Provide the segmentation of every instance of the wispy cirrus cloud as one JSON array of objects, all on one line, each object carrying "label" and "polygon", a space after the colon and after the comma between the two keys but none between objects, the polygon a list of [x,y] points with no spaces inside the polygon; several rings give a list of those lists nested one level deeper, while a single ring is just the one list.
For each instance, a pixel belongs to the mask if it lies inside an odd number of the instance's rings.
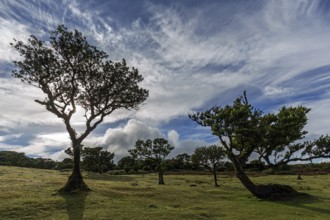
[{"label": "wispy cirrus cloud", "polygon": [[[282,105],[306,105],[312,108],[309,125],[311,136],[329,132],[326,120],[330,86],[330,68],[329,17],[322,1],[310,1],[306,0],[290,1],[281,0],[267,1],[211,1],[185,4],[189,1],[163,3],[148,1],[141,6],[125,4],[118,8],[127,8],[129,19],[114,12],[117,5],[110,1],[101,3],[97,6],[91,2],[77,1],[35,1],[31,3],[24,1],[3,1],[0,5],[0,18],[2,35],[0,45],[7,55],[0,54],[0,62],[8,62],[17,57],[7,43],[13,37],[25,39],[30,33],[46,37],[48,29],[53,29],[58,23],[64,23],[70,28],[77,28],[87,35],[89,40],[109,53],[111,59],[116,60],[126,58],[128,64],[137,67],[145,79],[141,85],[150,90],[150,97],[138,112],[117,111],[104,122],[113,123],[123,119],[128,119],[117,129],[104,130],[103,135],[91,137],[87,142],[93,144],[102,144],[122,155],[138,136],[143,137],[165,136],[178,146],[175,152],[182,152],[195,147],[193,143],[204,144],[211,143],[203,133],[195,127],[180,127],[175,122],[180,115],[186,117],[187,113],[217,104],[227,104],[247,89],[251,100],[261,105],[265,111],[274,111]],[[6,95],[0,100],[2,105],[9,105],[0,110],[2,130],[13,130],[15,126],[25,124],[37,126],[44,121],[60,128],[62,123],[32,101],[36,94],[40,95],[31,88],[24,87],[11,79],[1,78],[0,92]],[[73,122],[80,128],[83,121],[79,117]],[[160,130],[166,122],[174,126]],[[57,132],[53,128],[48,130],[48,134]],[[41,141],[46,147],[48,143]]]}]

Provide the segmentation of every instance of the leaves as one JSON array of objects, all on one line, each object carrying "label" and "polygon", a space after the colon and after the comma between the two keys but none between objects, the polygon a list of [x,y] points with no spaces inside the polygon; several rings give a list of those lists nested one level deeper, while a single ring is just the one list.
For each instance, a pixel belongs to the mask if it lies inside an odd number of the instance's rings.
[{"label": "leaves", "polygon": [[192,156],[192,160],[194,164],[200,165],[205,167],[211,171],[212,172],[223,163],[223,160],[226,156],[225,151],[222,147],[215,145],[210,145],[212,146],[197,147],[194,152]]},{"label": "leaves", "polygon": [[296,142],[306,137],[307,131],[303,130],[307,122],[307,114],[311,109],[302,106],[292,107],[282,107],[278,113],[264,114],[249,103],[245,93],[235,100],[232,105],[227,105],[224,107],[216,106],[206,111],[189,115],[189,118],[201,125],[210,127],[213,134],[219,137],[220,141],[224,148],[228,157],[236,167],[244,167],[246,163],[253,153],[257,155],[260,162],[266,163],[265,168],[300,160],[308,160],[309,158],[302,156],[309,155],[314,159],[325,155],[329,155],[330,138],[327,136],[321,137],[318,141],[307,143],[308,142],[300,143]]},{"label": "leaves", "polygon": [[169,144],[168,141],[162,138],[157,138],[153,140],[148,139],[146,140],[138,140],[135,145],[135,148],[128,151],[134,158],[144,159],[148,159],[153,161],[156,165],[158,170],[159,169],[164,169],[165,159],[168,155],[174,148],[174,147]]}]

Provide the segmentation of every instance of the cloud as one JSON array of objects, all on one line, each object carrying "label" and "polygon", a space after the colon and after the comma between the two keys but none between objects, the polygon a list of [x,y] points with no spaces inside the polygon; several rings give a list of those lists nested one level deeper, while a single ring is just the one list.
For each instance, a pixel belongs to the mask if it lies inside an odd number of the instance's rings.
[{"label": "cloud", "polygon": [[107,130],[104,135],[91,137],[84,141],[84,146],[89,146],[93,147],[98,146],[103,146],[103,148],[115,153],[116,160],[120,159],[121,157],[129,155],[128,150],[134,148],[136,141],[140,139],[142,140],[160,138],[164,138],[168,140],[171,145],[175,147],[173,151],[169,156],[169,158],[176,156],[177,154],[186,152],[188,153],[192,153],[196,146],[202,146],[210,144],[203,140],[197,139],[192,136],[187,137],[180,141],[180,136],[178,132],[174,130],[170,130],[165,136],[158,128],[150,126],[141,121],[130,119],[127,123],[123,125],[118,128],[112,128]]},{"label": "cloud", "polygon": [[151,139],[158,138],[163,136],[159,129],[149,126],[140,121],[134,119],[130,119],[126,124],[121,126],[117,128],[108,128],[103,136],[93,137],[88,138],[84,142],[84,146],[102,146],[111,152],[115,152],[115,156],[120,158],[124,155],[128,155],[127,151],[135,146],[135,142],[140,139],[144,140],[147,139]]},{"label": "cloud", "polygon": [[[0,114],[0,131],[8,133],[19,127],[21,133],[36,132],[31,135],[41,142],[31,152],[48,155],[48,139],[40,135],[40,127],[45,127],[47,134],[55,133],[64,128],[61,121],[32,100],[42,95],[37,89],[23,85],[16,80],[9,78],[7,62],[18,57],[9,46],[12,37],[24,40],[30,33],[45,38],[49,29],[53,29],[57,24],[64,23],[70,28],[77,28],[87,35],[89,41],[108,52],[112,60],[126,58],[128,65],[137,67],[145,79],[140,85],[150,91],[150,96],[137,112],[120,110],[105,119],[105,124],[129,120],[127,124],[123,124],[117,128],[108,129],[103,136],[94,136],[86,140],[86,144],[101,145],[119,155],[124,155],[138,138],[153,138],[165,135],[177,147],[173,152],[192,151],[196,145],[204,145],[214,141],[205,136],[205,132],[193,134],[195,128],[185,127],[182,131],[174,125],[178,117],[210,105],[221,104],[228,104],[247,88],[254,91],[253,101],[269,109],[284,105],[294,105],[299,103],[312,107],[308,128],[314,136],[328,131],[326,123],[330,85],[329,50],[329,18],[322,9],[321,1],[287,1],[283,0],[232,3],[227,1],[202,3],[185,5],[185,1],[173,4],[147,3],[140,7],[146,10],[130,17],[116,17],[108,11],[110,3],[104,3],[97,7],[82,1],[44,1],[3,1],[0,5],[1,36],[0,49],[5,52],[0,55],[0,62],[2,66],[0,82],[1,105]],[[84,121],[78,116],[73,119],[78,130],[82,128]],[[164,123],[172,123],[173,127],[160,130]],[[29,137],[28,142],[32,143],[33,138]],[[55,157],[61,154],[51,153]]]}]

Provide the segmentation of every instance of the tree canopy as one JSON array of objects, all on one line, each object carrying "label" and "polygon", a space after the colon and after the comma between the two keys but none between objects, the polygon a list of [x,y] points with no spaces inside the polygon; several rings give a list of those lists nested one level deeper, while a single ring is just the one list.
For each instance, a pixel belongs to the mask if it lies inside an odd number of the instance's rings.
[{"label": "tree canopy", "polygon": [[217,176],[216,172],[218,167],[222,165],[224,161],[223,161],[226,156],[224,149],[222,147],[215,145],[209,145],[211,146],[197,147],[194,151],[192,158],[193,163],[206,168],[213,174],[214,178],[214,183],[216,187],[218,187]]},{"label": "tree canopy", "polygon": [[[87,188],[82,179],[80,171],[80,146],[82,142],[105,118],[117,109],[136,109],[148,98],[148,91],[142,88],[138,85],[143,79],[136,68],[129,68],[124,59],[120,62],[114,62],[108,59],[108,55],[103,51],[98,49],[88,43],[86,38],[79,30],[70,31],[63,25],[59,25],[56,30],[50,32],[50,40],[45,42],[33,35],[25,42],[15,40],[11,45],[19,52],[21,59],[13,62],[17,68],[13,72],[13,76],[19,79],[23,82],[39,88],[45,95],[44,99],[34,100],[63,121],[71,139],[74,152],[74,161],[73,172],[65,188],[67,190],[79,188],[83,187]],[[77,134],[76,130],[72,125],[72,117],[77,111],[78,106],[84,110],[85,124],[85,128],[81,134]]]},{"label": "tree canopy", "polygon": [[163,138],[157,138],[153,140],[148,139],[146,140],[138,140],[135,145],[135,148],[129,150],[129,153],[135,158],[147,159],[153,162],[159,175],[159,184],[164,184],[163,175],[166,168],[166,163],[165,159],[168,155],[174,148],[174,147],[169,144],[168,141]]}]

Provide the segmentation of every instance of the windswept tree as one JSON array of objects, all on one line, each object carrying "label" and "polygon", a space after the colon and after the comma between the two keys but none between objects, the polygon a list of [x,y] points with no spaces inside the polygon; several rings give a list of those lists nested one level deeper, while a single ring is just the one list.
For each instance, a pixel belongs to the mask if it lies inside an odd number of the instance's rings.
[{"label": "windswept tree", "polygon": [[[137,69],[128,67],[125,60],[118,62],[114,62],[108,59],[108,55],[104,52],[89,44],[83,34],[77,30],[72,32],[67,30],[65,26],[61,25],[54,31],[50,32],[50,38],[49,42],[45,42],[32,35],[26,43],[15,40],[11,44],[19,53],[22,59],[14,62],[17,69],[13,71],[13,76],[26,83],[41,89],[45,96],[44,99],[34,100],[62,120],[71,139],[73,150],[73,171],[62,191],[69,191],[78,189],[83,190],[90,190],[84,182],[81,174],[80,165],[81,144],[86,137],[109,115],[118,109],[138,109],[139,105],[147,99],[148,95],[148,91],[139,87],[138,83],[142,81],[143,77],[139,74]],[[72,125],[72,117],[77,111],[78,106],[84,111],[85,123],[85,128],[81,133],[77,133],[75,128]]]},{"label": "windswept tree", "polygon": [[215,145],[209,145],[211,146],[197,147],[194,151],[194,152],[192,156],[192,160],[194,164],[205,167],[207,169],[213,174],[215,187],[219,187],[217,180],[217,168],[218,168],[223,164],[223,160],[226,156],[224,149],[222,147]]},{"label": "windswept tree", "polygon": [[168,141],[162,138],[157,138],[153,140],[148,139],[148,140],[143,141],[145,140],[138,140],[135,145],[135,149],[130,149],[129,152],[132,156],[133,158],[146,159],[152,161],[155,167],[155,171],[159,172],[158,173],[158,176],[159,184],[164,185],[164,178],[163,176],[166,169],[166,161],[165,159],[174,148],[174,147],[169,144]]},{"label": "windswept tree", "polygon": [[307,161],[322,157],[329,157],[330,147],[330,138],[327,136],[322,136],[319,140],[300,142],[308,132],[303,129],[307,122],[307,113],[311,110],[303,106],[291,107],[282,107],[277,114],[264,114],[249,103],[245,91],[243,96],[236,99],[232,105],[228,105],[221,107],[216,106],[206,111],[189,115],[189,118],[201,125],[210,127],[213,134],[219,137],[220,142],[224,148],[227,157],[232,163],[235,169],[236,175],[243,185],[255,196],[261,198],[268,198],[287,195],[293,195],[297,193],[294,189],[289,186],[276,184],[262,185],[257,185],[252,182],[245,172],[245,166],[252,153],[257,156],[260,164],[264,164],[264,169],[269,168],[273,168],[295,161]]}]

